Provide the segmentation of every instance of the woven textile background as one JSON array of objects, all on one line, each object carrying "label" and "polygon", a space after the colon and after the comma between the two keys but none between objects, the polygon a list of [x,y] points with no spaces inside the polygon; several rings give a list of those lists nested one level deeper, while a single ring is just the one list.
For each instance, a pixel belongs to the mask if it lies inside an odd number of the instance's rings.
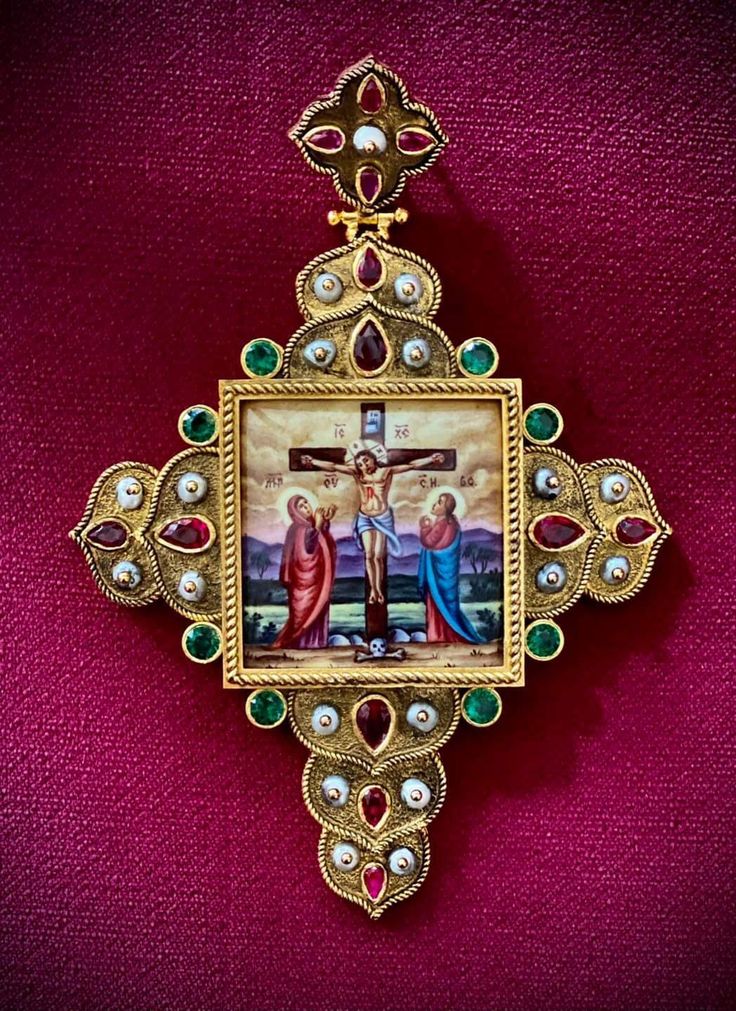
[{"label": "woven textile background", "polygon": [[[725,2],[521,2],[278,3],[18,0],[5,11],[0,277],[5,385],[3,495],[12,503],[4,527],[2,998],[7,1008],[297,1009],[698,1009],[734,1006],[734,836],[733,487],[734,261],[734,13]],[[289,732],[259,733],[244,718],[241,695],[221,691],[218,670],[187,664],[180,651],[183,621],[161,605],[132,613],[106,602],[67,536],[98,473],[120,459],[162,464],[179,448],[176,417],[189,403],[216,402],[218,378],[238,376],[238,349],[252,335],[286,339],[300,323],[292,290],[295,274],[311,257],[343,240],[324,217],[336,203],[328,180],[309,171],[285,133],[307,102],[330,88],[339,71],[371,51],[406,78],[413,95],[434,107],[452,142],[432,172],[411,183],[402,202],[414,216],[394,237],[439,269],[446,293],[438,321],[456,339],[487,334],[501,350],[501,375],[524,377],[526,401],[552,400],[567,420],[562,446],[581,461],[620,455],[643,468],[674,531],[642,595],[616,609],[582,603],[562,619],[568,646],[554,664],[529,666],[527,689],[505,691],[503,720],[486,733],[462,727],[444,751],[449,799],[432,829],[432,870],[420,893],[375,924],[326,889],[316,863],[317,826],[302,806],[300,778],[306,754]]]}]

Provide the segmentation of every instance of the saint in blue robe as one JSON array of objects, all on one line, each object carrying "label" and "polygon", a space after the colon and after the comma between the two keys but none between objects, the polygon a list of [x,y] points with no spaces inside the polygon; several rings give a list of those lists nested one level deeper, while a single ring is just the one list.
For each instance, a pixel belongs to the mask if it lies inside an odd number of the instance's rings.
[{"label": "saint in blue robe", "polygon": [[418,575],[419,592],[424,599],[429,598],[448,626],[462,639],[474,643],[481,643],[485,642],[462,610],[459,598],[459,575],[461,551],[461,533],[459,528],[456,535],[449,547],[438,549],[421,548],[419,560]]}]

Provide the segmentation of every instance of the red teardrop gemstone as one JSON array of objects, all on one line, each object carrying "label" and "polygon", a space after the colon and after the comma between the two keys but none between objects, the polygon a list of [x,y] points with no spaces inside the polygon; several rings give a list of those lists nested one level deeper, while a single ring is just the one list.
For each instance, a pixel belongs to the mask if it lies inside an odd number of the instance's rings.
[{"label": "red teardrop gemstone", "polygon": [[367,166],[360,169],[357,176],[357,188],[359,196],[368,204],[373,203],[381,189],[382,178],[378,170],[371,166]]},{"label": "red teardrop gemstone", "polygon": [[359,256],[355,270],[356,277],[361,286],[368,289],[372,289],[378,286],[382,282],[384,275],[384,266],[380,257],[371,245],[367,245]]},{"label": "red teardrop gemstone", "polygon": [[564,515],[549,515],[540,519],[534,524],[533,531],[534,540],[542,547],[552,550],[557,550],[568,547],[576,542],[585,534],[585,530],[576,520]]},{"label": "red teardrop gemstone", "polygon": [[397,139],[397,145],[400,151],[407,154],[420,154],[425,152],[431,148],[435,143],[434,139],[426,134],[418,130],[408,129],[399,132]]},{"label": "red teardrop gemstone", "polygon": [[316,129],[306,136],[304,142],[313,149],[327,153],[335,153],[340,151],[344,144],[344,136],[340,130],[333,128],[326,128],[322,129]]},{"label": "red teardrop gemstone", "polygon": [[365,889],[371,901],[376,902],[381,898],[385,890],[386,884],[386,873],[384,868],[378,864],[368,864],[363,871],[362,878]]},{"label": "red teardrop gemstone", "polygon": [[371,320],[367,320],[357,333],[353,347],[353,356],[355,363],[360,370],[366,373],[373,373],[380,369],[388,357],[388,347],[384,337]]},{"label": "red teardrop gemstone", "polygon": [[158,534],[159,539],[177,550],[190,551],[203,549],[210,541],[211,535],[208,525],[200,517],[183,517],[165,525]]},{"label": "red teardrop gemstone", "polygon": [[365,821],[371,828],[376,829],[382,824],[388,813],[388,799],[384,790],[379,786],[370,786],[364,790],[361,796],[361,808],[362,816]]},{"label": "red teardrop gemstone", "polygon": [[657,528],[646,519],[639,517],[624,517],[618,523],[615,531],[617,540],[622,544],[634,546],[642,543],[648,539],[657,532]]},{"label": "red teardrop gemstone", "polygon": [[371,698],[364,701],[359,707],[356,713],[356,725],[367,746],[374,752],[378,750],[385,741],[390,731],[392,719],[391,712],[386,701],[381,698]]},{"label": "red teardrop gemstone", "polygon": [[375,114],[382,108],[384,97],[382,89],[375,77],[371,75],[365,81],[360,91],[359,105],[363,111],[368,114]]},{"label": "red teardrop gemstone", "polygon": [[86,538],[90,543],[99,548],[106,550],[110,550],[122,548],[126,544],[128,537],[128,531],[126,527],[118,521],[112,520],[105,520],[97,525],[87,532]]}]

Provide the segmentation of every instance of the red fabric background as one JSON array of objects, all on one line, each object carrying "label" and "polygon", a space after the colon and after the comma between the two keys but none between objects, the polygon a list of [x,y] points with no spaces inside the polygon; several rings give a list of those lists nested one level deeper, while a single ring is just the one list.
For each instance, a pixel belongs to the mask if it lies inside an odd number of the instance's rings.
[{"label": "red fabric background", "polygon": [[[734,152],[733,16],[719,3],[434,3],[30,2],[11,9],[4,90],[2,295],[6,390],[4,491],[12,500],[2,577],[5,603],[3,937],[4,1001],[13,1008],[725,1008],[733,996],[734,876],[732,556],[727,498],[733,487],[732,424],[726,410],[733,379]],[[241,696],[220,690],[219,671],[187,664],[179,649],[183,621],[161,605],[137,614],[114,607],[97,592],[81,556],[66,538],[99,471],[122,458],[162,464],[180,448],[175,419],[189,403],[216,401],[218,378],[238,375],[238,350],[251,335],[285,338],[299,325],[292,280],[305,261],[343,238],[324,221],[334,201],[328,181],[307,169],[285,132],[306,103],[331,86],[340,69],[371,51],[407,78],[413,94],[434,107],[453,142],[433,171],[411,184],[404,202],[416,215],[395,237],[436,264],[446,289],[439,321],[455,339],[485,333],[499,345],[503,375],[523,375],[527,400],[552,400],[567,418],[563,446],[582,461],[617,454],[643,467],[675,532],[642,595],[617,609],[581,604],[562,620],[569,644],[554,665],[530,667],[527,689],[506,691],[503,719],[487,733],[462,728],[444,751],[450,795],[432,831],[433,867],[422,892],[375,925],[324,887],[315,861],[318,829],[303,807],[299,781],[306,753],[287,732],[259,733],[244,720]]]}]

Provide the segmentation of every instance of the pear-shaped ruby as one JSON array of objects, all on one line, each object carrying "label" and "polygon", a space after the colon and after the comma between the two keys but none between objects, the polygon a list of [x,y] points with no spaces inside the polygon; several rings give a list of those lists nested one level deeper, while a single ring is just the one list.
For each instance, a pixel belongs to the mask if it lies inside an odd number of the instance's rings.
[{"label": "pear-shaped ruby", "polygon": [[363,791],[360,798],[362,819],[373,829],[378,829],[387,817],[389,808],[388,798],[384,790],[379,786],[370,786]]},{"label": "pear-shaped ruby", "polygon": [[189,516],[168,523],[158,532],[158,539],[178,550],[185,551],[199,551],[206,547],[211,539],[211,532],[207,523],[199,517]]},{"label": "pear-shaped ruby", "polygon": [[114,520],[105,520],[95,526],[87,532],[86,537],[87,541],[96,547],[106,550],[112,550],[121,548],[126,544],[128,537],[128,529],[121,523]]},{"label": "pear-shaped ruby", "polygon": [[386,886],[386,872],[383,866],[379,864],[367,864],[363,871],[362,879],[365,890],[371,901],[376,902],[383,896]]},{"label": "pear-shaped ruby", "polygon": [[385,699],[378,697],[374,697],[365,700],[358,708],[355,718],[357,728],[366,744],[374,752],[379,750],[386,740],[391,729],[392,717],[391,711]]},{"label": "pear-shaped ruby", "polygon": [[547,515],[538,520],[534,525],[532,533],[535,541],[544,548],[551,550],[557,550],[568,547],[577,542],[585,533],[585,528],[572,518],[564,515]]},{"label": "pear-shaped ruby", "polygon": [[336,153],[340,151],[344,145],[344,135],[339,129],[328,127],[323,129],[316,129],[311,132],[304,138],[304,142],[311,148],[318,151],[328,153]]},{"label": "pear-shaped ruby", "polygon": [[384,337],[375,324],[369,319],[361,326],[356,335],[353,347],[353,356],[356,366],[362,371],[368,374],[377,372],[385,363],[389,353],[388,346]]},{"label": "pear-shaped ruby", "polygon": [[384,94],[382,88],[376,78],[372,74],[365,80],[359,92],[359,105],[363,112],[371,115],[377,113],[382,107],[384,99]]},{"label": "pear-shaped ruby", "polygon": [[362,200],[367,204],[373,203],[377,197],[380,191],[382,183],[382,178],[380,172],[372,166],[365,166],[358,171],[356,182],[358,193]]},{"label": "pear-shaped ruby", "polygon": [[411,154],[421,154],[427,151],[435,144],[435,140],[429,135],[421,130],[413,129],[406,129],[399,132],[397,136],[397,146],[402,153]]},{"label": "pear-shaped ruby", "polygon": [[635,546],[640,544],[652,537],[657,531],[657,527],[647,520],[641,517],[624,517],[618,523],[615,530],[616,538],[619,542],[626,545]]},{"label": "pear-shaped ruby", "polygon": [[358,281],[361,286],[367,289],[373,289],[380,285],[384,277],[384,265],[382,260],[378,254],[372,246],[367,245],[359,255],[355,268],[355,274]]}]

